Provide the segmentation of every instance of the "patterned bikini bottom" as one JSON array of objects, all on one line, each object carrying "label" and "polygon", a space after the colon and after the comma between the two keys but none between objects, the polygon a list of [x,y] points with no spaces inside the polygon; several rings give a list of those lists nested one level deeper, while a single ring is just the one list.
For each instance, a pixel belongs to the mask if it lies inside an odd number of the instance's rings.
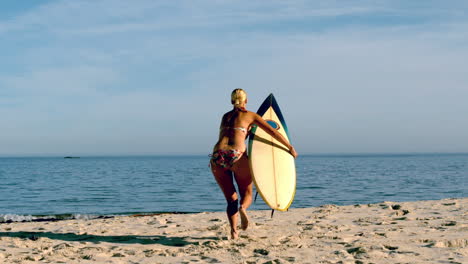
[{"label": "patterned bikini bottom", "polygon": [[224,149],[217,149],[211,156],[211,161],[216,164],[222,167],[222,168],[229,169],[234,165],[234,163],[240,159],[244,152],[234,149],[222,150]]}]

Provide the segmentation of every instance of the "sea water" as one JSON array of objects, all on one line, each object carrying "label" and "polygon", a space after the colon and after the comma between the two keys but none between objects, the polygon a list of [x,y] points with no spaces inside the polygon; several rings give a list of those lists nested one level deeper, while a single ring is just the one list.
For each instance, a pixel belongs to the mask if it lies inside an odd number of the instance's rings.
[{"label": "sea water", "polygon": [[[111,215],[140,213],[221,211],[225,210],[224,196],[215,181],[208,166],[208,156],[148,156],[144,157],[82,157],[78,159],[66,159],[62,157],[22,158],[0,158],[0,221],[27,221],[37,219],[39,215],[54,218],[58,217],[89,218]],[[296,159],[297,177],[297,189],[295,198],[291,208],[311,207],[326,204],[344,205],[374,203],[385,201],[408,201],[468,197],[468,154],[380,154],[378,155],[302,155]],[[259,196],[250,209],[268,209]]]}]

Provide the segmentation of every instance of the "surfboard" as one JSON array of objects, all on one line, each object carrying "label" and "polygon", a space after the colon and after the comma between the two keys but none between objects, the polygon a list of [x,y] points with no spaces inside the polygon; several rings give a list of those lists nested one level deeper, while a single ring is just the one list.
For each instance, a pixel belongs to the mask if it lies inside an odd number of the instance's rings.
[{"label": "surfboard", "polygon": [[[268,206],[274,210],[285,211],[289,208],[294,198],[296,187],[296,177],[295,160],[286,147],[264,131],[264,130],[255,126],[251,130],[251,135],[249,138],[248,149],[249,159],[253,180],[256,187],[257,191]],[[287,125],[276,100],[272,93],[270,94],[261,105],[257,112],[268,124],[274,128],[289,141],[290,139]]]}]

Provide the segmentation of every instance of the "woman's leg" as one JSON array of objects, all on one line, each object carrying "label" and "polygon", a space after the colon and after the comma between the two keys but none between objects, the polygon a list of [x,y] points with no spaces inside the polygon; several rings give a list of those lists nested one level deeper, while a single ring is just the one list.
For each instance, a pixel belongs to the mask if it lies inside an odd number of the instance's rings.
[{"label": "woman's leg", "polygon": [[238,187],[240,196],[241,196],[240,206],[239,210],[241,218],[241,227],[243,230],[247,229],[249,221],[246,211],[252,202],[252,192],[253,183],[251,174],[249,161],[247,155],[244,154],[234,165],[232,168]]},{"label": "woman's leg", "polygon": [[227,208],[226,210],[231,229],[231,238],[235,239],[238,237],[237,228],[238,206],[238,198],[233,182],[232,172],[224,169],[218,165],[211,162],[211,169],[213,174],[225,197],[227,202]]}]

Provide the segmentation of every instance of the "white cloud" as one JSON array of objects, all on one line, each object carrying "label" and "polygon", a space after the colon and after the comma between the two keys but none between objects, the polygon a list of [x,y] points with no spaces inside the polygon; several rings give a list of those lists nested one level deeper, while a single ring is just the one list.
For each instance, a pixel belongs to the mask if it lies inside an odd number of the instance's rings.
[{"label": "white cloud", "polygon": [[[195,2],[191,1],[159,1],[141,0],[133,2],[125,1],[108,0],[92,1],[88,0],[78,1],[62,0],[45,4],[10,21],[3,22],[0,26],[4,31],[30,30],[48,30],[56,33],[69,34],[83,33],[90,34],[101,34],[124,33],[139,31],[146,31],[221,27],[236,25],[250,25],[293,21],[307,19],[318,19],[313,21],[320,23],[319,19],[346,16],[363,16],[375,14],[382,14],[406,16],[423,15],[431,15],[435,12],[441,13],[441,9],[423,5],[416,10],[411,8],[411,14],[405,9],[405,5],[395,4],[391,1],[385,1],[377,3],[373,1],[348,1],[344,2],[326,1],[252,1],[220,1],[208,0]],[[458,13],[458,9],[448,8],[443,13],[448,16]]]},{"label": "white cloud", "polygon": [[[9,51],[17,54],[14,61],[20,65],[14,74],[0,71],[0,95],[8,95],[9,99],[0,99],[0,115],[5,117],[2,131],[6,131],[0,142],[2,153],[60,152],[72,149],[82,153],[164,153],[168,151],[202,153],[214,143],[221,113],[229,108],[228,95],[233,88],[242,87],[249,91],[249,108],[253,111],[270,92],[275,93],[288,121],[299,150],[304,152],[363,151],[455,151],[468,148],[468,127],[462,123],[462,113],[468,112],[464,99],[468,94],[466,17],[458,15],[455,20],[447,17],[458,13],[455,7],[438,12],[438,7],[425,6],[406,9],[403,3],[358,1],[351,2],[313,1],[247,1],[240,5],[237,1],[161,1],[56,1],[9,21],[0,22],[0,35],[8,36],[6,43],[22,43]],[[377,14],[421,18],[422,22],[401,23],[383,22],[372,24]],[[346,23],[347,16],[368,17],[368,23]],[[293,23],[293,27],[277,28],[285,23]],[[332,20],[343,15],[343,21]],[[436,13],[434,22],[429,18]]]}]

